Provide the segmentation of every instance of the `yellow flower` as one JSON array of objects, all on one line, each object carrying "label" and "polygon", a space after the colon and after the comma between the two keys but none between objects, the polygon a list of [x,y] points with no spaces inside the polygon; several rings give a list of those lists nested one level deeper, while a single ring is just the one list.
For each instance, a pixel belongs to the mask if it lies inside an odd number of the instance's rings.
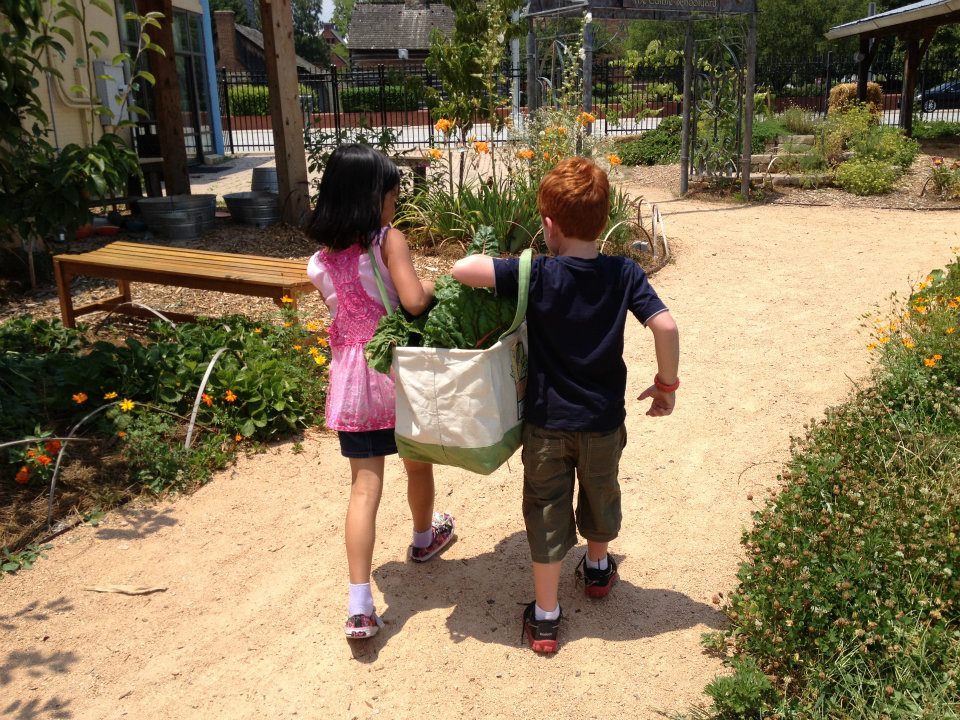
[{"label": "yellow flower", "polygon": [[259,326],[252,331],[256,334],[261,334],[262,332],[262,330]]},{"label": "yellow flower", "polygon": [[435,160],[441,159],[442,155],[442,151],[438,148],[429,148],[428,153],[429,157]]},{"label": "yellow flower", "polygon": [[434,127],[436,131],[447,135],[454,126],[452,121],[446,118],[442,118],[437,121]]},{"label": "yellow flower", "polygon": [[110,391],[112,392],[108,392],[104,395],[104,399],[111,400],[109,399],[114,399],[118,396],[116,392]]},{"label": "yellow flower", "polygon": [[888,343],[890,339],[888,336],[877,336],[879,337],[877,339],[879,343],[884,344]]},{"label": "yellow flower", "polygon": [[956,330],[956,328],[954,327],[949,327],[945,330],[946,334],[953,334]]},{"label": "yellow flower", "polygon": [[927,307],[922,305],[918,305],[913,307],[913,310],[917,313],[921,315],[926,314],[927,310]]},{"label": "yellow flower", "polygon": [[942,355],[938,354],[935,354],[932,356],[934,360],[940,360],[942,359]]},{"label": "yellow flower", "polygon": [[909,349],[915,347],[915,342],[911,339],[912,338],[906,337],[902,339],[902,343],[905,347]]},{"label": "yellow flower", "polygon": [[322,326],[318,323],[314,321],[311,321],[306,324],[306,329],[310,332],[316,332],[320,330]]},{"label": "yellow flower", "polygon": [[330,344],[326,338],[318,338],[317,340],[317,344],[322,347],[326,347]]},{"label": "yellow flower", "polygon": [[318,354],[313,357],[314,361],[317,365],[321,366],[325,365],[327,361],[325,356]]},{"label": "yellow flower", "polygon": [[489,144],[483,141],[479,141],[474,143],[474,150],[479,154],[485,154],[489,153],[490,149]]},{"label": "yellow flower", "polygon": [[73,401],[81,405],[87,401],[88,397],[86,393],[82,392],[78,392],[72,396]]},{"label": "yellow flower", "polygon": [[315,347],[311,347],[308,351],[310,355],[315,357],[319,354],[319,350]]},{"label": "yellow flower", "polygon": [[866,346],[868,350],[874,350],[878,348],[878,344],[870,342]]},{"label": "yellow flower", "polygon": [[948,309],[956,309],[960,308],[960,303],[954,300],[950,300],[947,304]]},{"label": "yellow flower", "polygon": [[519,159],[528,161],[533,159],[534,155],[534,151],[529,148],[525,148],[520,150],[516,153],[516,157]]},{"label": "yellow flower", "polygon": [[282,323],[282,325],[284,328],[288,328],[292,326],[292,323],[287,321],[286,321]]},{"label": "yellow flower", "polygon": [[577,115],[576,120],[578,125],[585,126],[596,121],[596,116],[591,113],[584,111]]},{"label": "yellow flower", "polygon": [[294,303],[294,299],[289,296],[285,295],[281,297],[281,302],[285,304],[290,304]]},{"label": "yellow flower", "polygon": [[135,403],[131,400],[126,398],[120,402],[119,406],[121,411],[126,412],[130,411],[135,407]]},{"label": "yellow flower", "polygon": [[611,153],[606,157],[611,166],[617,166],[621,165],[622,161],[620,157],[616,154]]},{"label": "yellow flower", "polygon": [[294,350],[298,351],[302,349],[302,346],[298,344],[292,346]]},{"label": "yellow flower", "polygon": [[928,358],[924,359],[924,365],[931,368],[935,367],[937,363],[936,359],[932,358]]}]

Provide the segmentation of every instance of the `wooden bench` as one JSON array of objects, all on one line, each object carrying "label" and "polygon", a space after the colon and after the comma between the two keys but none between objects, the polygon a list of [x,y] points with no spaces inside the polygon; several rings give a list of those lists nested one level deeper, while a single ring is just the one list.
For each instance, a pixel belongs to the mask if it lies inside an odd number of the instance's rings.
[{"label": "wooden bench", "polygon": [[[86,253],[57,255],[53,259],[63,323],[65,327],[75,327],[75,317],[92,312],[116,310],[133,316],[154,317],[149,311],[131,304],[130,282],[139,282],[225,292],[273,299],[278,306],[296,308],[296,295],[315,290],[306,273],[306,263],[301,261],[118,241]],[[74,309],[70,292],[70,281],[79,275],[117,280],[119,296]],[[195,318],[191,315],[163,311],[164,316],[176,321],[188,321]],[[284,296],[293,299],[293,303],[282,303]]]}]

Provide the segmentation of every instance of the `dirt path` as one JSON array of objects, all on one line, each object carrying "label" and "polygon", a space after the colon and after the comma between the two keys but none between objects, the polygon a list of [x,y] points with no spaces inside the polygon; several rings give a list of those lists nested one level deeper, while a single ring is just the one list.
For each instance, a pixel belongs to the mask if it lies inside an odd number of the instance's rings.
[{"label": "dirt path", "polygon": [[[0,716],[16,718],[486,718],[608,718],[611,708],[629,718],[650,718],[703,701],[702,688],[721,666],[698,648],[701,633],[723,625],[710,597],[734,586],[741,530],[774,483],[792,434],[844,395],[869,368],[860,316],[950,257],[950,247],[960,245],[960,224],[954,214],[779,206],[739,208],[680,201],[662,205],[677,261],[657,274],[654,283],[680,323],[683,351],[677,412],[665,421],[646,418],[636,403],[628,420],[630,439],[622,466],[625,524],[613,548],[622,565],[622,585],[604,602],[587,602],[573,587],[573,568],[582,550],[572,551],[565,564],[561,600],[566,616],[559,655],[540,658],[519,643],[520,604],[532,595],[519,502],[519,458],[487,479],[442,467],[438,472],[438,506],[457,515],[460,538],[441,559],[424,567],[403,563],[410,528],[398,461],[390,462],[375,556],[375,597],[388,625],[375,640],[351,645],[342,636],[347,571],[340,535],[349,481],[333,435],[310,433],[298,455],[290,443],[242,460],[190,498],[111,514],[100,527],[82,527],[56,540],[54,549],[33,570],[0,580]],[[627,333],[632,398],[650,381],[654,368],[650,334],[633,322]],[[168,588],[144,597],[94,593],[84,588],[111,583]],[[643,188],[647,199],[664,199],[664,192]]]}]

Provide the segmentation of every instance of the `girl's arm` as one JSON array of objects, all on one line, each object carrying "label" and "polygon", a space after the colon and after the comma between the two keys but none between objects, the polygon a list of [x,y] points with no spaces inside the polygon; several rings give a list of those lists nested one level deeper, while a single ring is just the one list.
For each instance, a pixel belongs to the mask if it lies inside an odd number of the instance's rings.
[{"label": "girl's arm", "polygon": [[493,258],[483,255],[472,255],[456,261],[451,271],[452,276],[461,283],[473,287],[494,287],[495,279]]},{"label": "girl's arm", "polygon": [[391,228],[387,233],[382,246],[382,256],[403,308],[413,315],[418,315],[428,309],[433,296],[434,284],[431,280],[421,281],[418,277],[412,261],[406,237],[401,231]]}]

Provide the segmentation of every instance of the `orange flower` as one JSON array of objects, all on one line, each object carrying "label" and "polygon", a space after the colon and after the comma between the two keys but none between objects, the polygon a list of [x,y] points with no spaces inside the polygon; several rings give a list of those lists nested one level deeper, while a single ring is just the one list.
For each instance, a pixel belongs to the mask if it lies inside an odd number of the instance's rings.
[{"label": "orange flower", "polygon": [[596,117],[594,114],[584,111],[577,115],[576,120],[578,125],[585,126],[596,121]]},{"label": "orange flower", "polygon": [[544,160],[548,160],[549,162],[550,156],[549,152],[544,152],[543,154]]},{"label": "orange flower", "polygon": [[945,159],[941,156],[935,156],[931,158],[931,161],[934,166],[939,166],[943,164]]},{"label": "orange flower", "polygon": [[117,436],[122,439],[126,437],[127,435],[127,433],[126,432],[121,430],[117,432]]},{"label": "orange flower", "polygon": [[87,401],[88,397],[86,393],[82,392],[78,392],[72,396],[73,401],[81,405]]},{"label": "orange flower", "polygon": [[535,152],[529,148],[525,148],[520,150],[516,153],[516,157],[519,159],[528,161],[533,159]]},{"label": "orange flower", "polygon": [[235,442],[239,442],[242,441],[243,437],[241,434],[237,433],[235,436]]},{"label": "orange flower", "polygon": [[429,157],[434,160],[439,160],[442,156],[442,151],[438,148],[429,148],[428,153]]},{"label": "orange flower", "polygon": [[436,123],[434,127],[436,131],[444,134],[448,134],[453,127],[454,123],[450,120],[445,118],[440,118]]},{"label": "orange flower", "polygon": [[306,324],[306,329],[310,332],[317,332],[322,329],[322,325],[314,321],[311,321]]},{"label": "orange flower", "polygon": [[29,482],[30,472],[28,466],[22,466],[15,476],[15,481],[19,484],[26,484]]},{"label": "orange flower", "polygon": [[311,347],[308,351],[310,355],[315,357],[320,354],[316,347]]},{"label": "orange flower", "polygon": [[620,157],[616,154],[612,153],[607,155],[607,159],[611,166],[617,166],[621,165],[622,161]]},{"label": "orange flower", "polygon": [[474,150],[479,154],[487,154],[490,150],[489,143],[483,141],[479,141],[474,143]]},{"label": "orange flower", "polygon": [[326,347],[330,344],[326,338],[318,338],[317,340],[317,344],[322,347]]},{"label": "orange flower", "polygon": [[285,304],[290,304],[294,303],[294,299],[289,296],[285,295],[281,297],[281,302]]},{"label": "orange flower", "polygon": [[258,327],[253,330],[253,332],[256,334],[261,334],[262,332],[262,328]]},{"label": "orange flower", "polygon": [[938,354],[935,354],[931,357],[935,360],[940,360],[942,359],[942,355]]},{"label": "orange flower", "polygon": [[954,327],[949,327],[945,330],[946,334],[953,334],[956,330],[956,328]]},{"label": "orange flower", "polygon": [[26,451],[25,456],[28,460],[32,460],[32,459],[36,458],[39,452],[36,448],[31,448]]},{"label": "orange flower", "polygon": [[118,396],[116,392],[109,392],[104,394],[104,399],[109,400],[114,399]]},{"label": "orange flower", "polygon": [[286,321],[282,323],[282,326],[285,328],[289,328],[293,325],[291,324],[293,323]]},{"label": "orange flower", "polygon": [[924,359],[924,365],[927,367],[931,368],[935,367],[937,363],[936,359],[932,358],[928,358]]},{"label": "orange flower", "polygon": [[45,443],[45,448],[46,452],[52,455],[58,453],[62,446],[59,440],[50,440]]},{"label": "orange flower", "polygon": [[291,347],[295,350],[298,351],[302,349],[302,346],[298,344],[296,344]]},{"label": "orange flower", "polygon": [[907,349],[915,347],[915,343],[914,342],[911,338],[907,337],[906,337],[902,339],[902,343]]},{"label": "orange flower", "polygon": [[556,130],[559,135],[564,135],[568,132],[567,131],[566,127],[561,126],[557,126]]},{"label": "orange flower", "polygon": [[37,463],[41,465],[48,465],[53,462],[51,458],[44,454],[36,458]]},{"label": "orange flower", "polygon": [[233,391],[228,389],[225,394],[225,400],[229,403],[233,403],[237,399],[237,395],[233,393]]},{"label": "orange flower", "polygon": [[201,401],[209,407],[211,407],[213,403],[213,397],[207,393],[203,393],[201,396]]}]

